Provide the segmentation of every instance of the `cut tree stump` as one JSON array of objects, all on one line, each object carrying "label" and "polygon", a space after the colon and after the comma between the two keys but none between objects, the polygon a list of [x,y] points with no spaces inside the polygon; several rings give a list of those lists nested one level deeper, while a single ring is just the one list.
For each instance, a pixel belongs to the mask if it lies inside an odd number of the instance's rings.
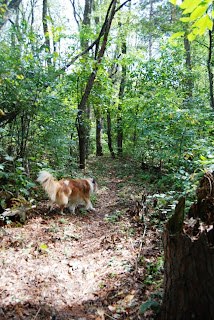
[{"label": "cut tree stump", "polygon": [[164,252],[165,256],[164,269],[164,292],[162,304],[159,315],[156,318],[163,320],[192,320],[190,319],[200,320],[204,319],[209,320],[214,319],[214,232],[213,228],[214,214],[214,192],[213,177],[211,173],[206,173],[197,191],[198,198],[197,203],[192,206],[189,212],[189,219],[184,222],[184,216],[185,198],[180,199],[173,215],[166,225],[163,235]]}]

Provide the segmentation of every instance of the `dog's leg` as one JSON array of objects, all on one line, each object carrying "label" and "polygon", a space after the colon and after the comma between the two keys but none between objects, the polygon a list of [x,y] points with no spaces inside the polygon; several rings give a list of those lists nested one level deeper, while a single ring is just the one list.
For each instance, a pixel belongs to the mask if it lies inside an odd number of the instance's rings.
[{"label": "dog's leg", "polygon": [[71,213],[75,214],[75,209],[76,205],[73,203],[69,203],[69,209]]},{"label": "dog's leg", "polygon": [[53,206],[54,202],[50,200],[48,203],[48,207],[49,211],[52,211],[53,210]]},{"label": "dog's leg", "polygon": [[84,200],[86,205],[85,209],[88,210],[90,210],[95,211],[95,207],[94,209],[93,206],[90,200],[86,198]]},{"label": "dog's leg", "polygon": [[66,204],[62,204],[60,207],[60,214],[64,215],[63,210]]}]

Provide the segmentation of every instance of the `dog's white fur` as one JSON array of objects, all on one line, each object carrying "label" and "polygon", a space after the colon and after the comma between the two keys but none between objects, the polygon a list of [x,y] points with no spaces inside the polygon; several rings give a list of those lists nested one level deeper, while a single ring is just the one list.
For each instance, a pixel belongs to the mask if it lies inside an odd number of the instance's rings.
[{"label": "dog's white fur", "polygon": [[63,179],[58,181],[54,179],[53,175],[46,171],[41,171],[38,176],[37,181],[40,183],[47,194],[50,200],[50,205],[52,209],[54,203],[57,203],[60,207],[60,213],[63,214],[63,210],[66,205],[69,204],[69,209],[73,214],[75,212],[75,208],[79,203],[84,202],[86,206],[86,210],[95,210],[92,205],[90,200],[90,196],[96,189],[96,182],[92,179]]}]

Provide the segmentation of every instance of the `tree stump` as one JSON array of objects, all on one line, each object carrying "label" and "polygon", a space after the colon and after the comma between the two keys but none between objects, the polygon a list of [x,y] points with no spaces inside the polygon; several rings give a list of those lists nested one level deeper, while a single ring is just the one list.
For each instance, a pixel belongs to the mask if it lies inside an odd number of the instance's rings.
[{"label": "tree stump", "polygon": [[164,291],[163,300],[158,319],[165,320],[191,320],[214,319],[214,232],[213,228],[214,214],[214,192],[213,175],[206,173],[197,191],[198,198],[196,204],[193,204],[189,212],[189,219],[184,222],[184,215],[185,199],[181,197],[172,217],[168,222],[164,231],[163,238],[165,259],[164,266],[165,277],[164,280]]}]

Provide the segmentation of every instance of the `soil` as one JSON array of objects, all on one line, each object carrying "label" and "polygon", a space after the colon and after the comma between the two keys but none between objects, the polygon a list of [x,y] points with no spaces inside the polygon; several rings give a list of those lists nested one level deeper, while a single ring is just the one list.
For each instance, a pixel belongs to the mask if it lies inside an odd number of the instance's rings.
[{"label": "soil", "polygon": [[49,213],[45,196],[28,215],[28,219],[23,225],[15,224],[0,229],[0,319],[33,320],[46,319],[65,320],[84,320],[93,319],[97,320],[110,319],[154,319],[155,315],[154,311],[150,309],[143,313],[139,312],[140,306],[151,300],[152,293],[161,291],[162,271],[158,274],[155,270],[158,260],[162,254],[161,231],[150,222],[151,208],[141,221],[138,215],[135,196],[139,195],[140,186],[136,191],[136,186],[130,183],[130,179],[118,177],[116,171],[109,165],[105,169],[105,178],[99,177],[100,182],[94,202],[96,212],[86,212],[82,209],[78,209],[75,215],[65,210],[65,215],[60,215],[57,206]]}]

